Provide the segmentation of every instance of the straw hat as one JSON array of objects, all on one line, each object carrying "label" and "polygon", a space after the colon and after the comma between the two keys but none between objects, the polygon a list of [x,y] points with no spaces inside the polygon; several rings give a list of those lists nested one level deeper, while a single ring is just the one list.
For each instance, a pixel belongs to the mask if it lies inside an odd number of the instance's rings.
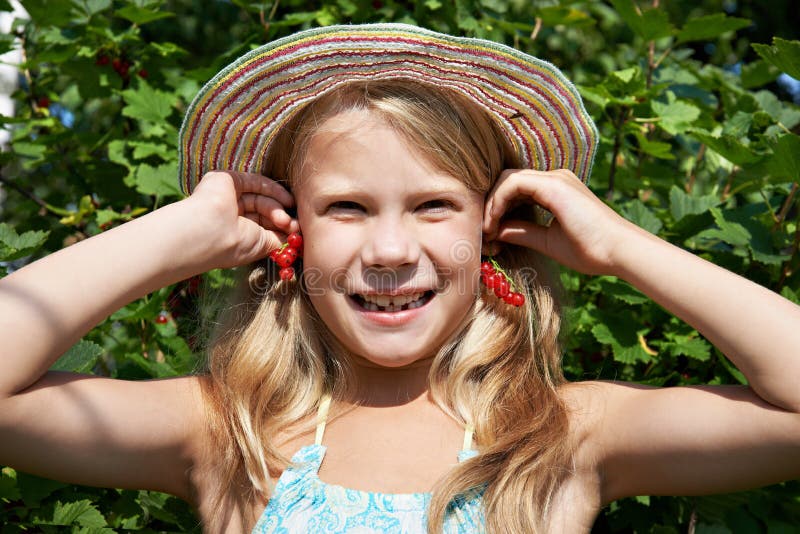
[{"label": "straw hat", "polygon": [[576,89],[557,68],[551,64],[504,45],[484,40],[452,36],[405,24],[378,24],[328,26],[302,31],[254,49],[226,67],[202,88],[189,107],[179,135],[179,179],[182,190],[188,195],[206,172],[216,169],[261,173],[270,144],[281,127],[307,103],[341,85],[356,80],[411,79],[458,92],[481,106],[495,119],[516,149],[524,167],[542,170],[568,168],[584,182],[588,181],[597,145],[598,133]]}]

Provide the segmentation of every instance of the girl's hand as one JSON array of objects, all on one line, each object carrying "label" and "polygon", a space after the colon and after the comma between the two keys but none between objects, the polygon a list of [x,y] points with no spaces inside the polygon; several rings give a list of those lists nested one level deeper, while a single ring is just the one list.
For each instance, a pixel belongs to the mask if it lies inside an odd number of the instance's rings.
[{"label": "girl's hand", "polygon": [[[624,244],[626,235],[642,230],[618,215],[598,198],[571,172],[565,169],[553,171],[526,170],[505,170],[487,196],[484,219],[484,230],[487,241],[497,240],[532,248],[575,270],[589,274],[612,274],[616,248]],[[555,215],[550,227],[544,227],[532,221],[502,219],[503,215],[517,204],[533,202],[540,205]]]},{"label": "girl's hand", "polygon": [[235,267],[263,258],[272,250],[279,247],[289,233],[300,230],[298,222],[287,213],[286,209],[294,206],[293,196],[280,184],[264,176],[249,173],[229,171],[212,171],[205,175],[188,198],[183,201],[192,211],[194,220],[203,230],[203,239],[208,245],[207,251],[210,256],[204,259],[206,269]]}]

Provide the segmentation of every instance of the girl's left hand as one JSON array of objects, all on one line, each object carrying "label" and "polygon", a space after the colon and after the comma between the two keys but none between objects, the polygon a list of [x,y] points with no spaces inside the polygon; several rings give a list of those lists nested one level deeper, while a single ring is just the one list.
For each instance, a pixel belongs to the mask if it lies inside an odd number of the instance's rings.
[{"label": "girl's left hand", "polygon": [[[540,171],[526,169],[522,170],[504,170],[487,197],[484,216],[484,231],[486,241],[497,240],[534,249],[570,268],[588,274],[613,274],[615,262],[615,251],[626,242],[625,236],[642,230],[620,216],[598,198],[570,170]],[[535,202],[551,212],[555,218],[548,228],[531,221],[519,220],[502,220],[503,215],[519,202]]]}]

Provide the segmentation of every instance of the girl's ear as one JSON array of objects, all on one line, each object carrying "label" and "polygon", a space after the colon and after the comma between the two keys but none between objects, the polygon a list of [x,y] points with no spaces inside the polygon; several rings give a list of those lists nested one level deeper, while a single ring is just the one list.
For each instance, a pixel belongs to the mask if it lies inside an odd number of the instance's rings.
[{"label": "girl's ear", "polygon": [[481,250],[481,256],[494,256],[499,254],[502,250],[502,244],[499,240],[486,241],[486,234],[484,233],[482,245]]}]

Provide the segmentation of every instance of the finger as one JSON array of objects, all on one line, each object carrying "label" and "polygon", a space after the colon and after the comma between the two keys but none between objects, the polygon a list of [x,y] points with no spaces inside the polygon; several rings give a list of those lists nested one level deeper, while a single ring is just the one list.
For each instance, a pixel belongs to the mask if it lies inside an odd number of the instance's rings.
[{"label": "finger", "polygon": [[287,237],[284,233],[277,231],[268,231],[264,229],[263,221],[260,215],[253,213],[244,216],[244,220],[239,220],[239,231],[242,236],[255,234],[259,237],[253,240],[258,243],[258,256],[265,256],[271,251],[280,247]]},{"label": "finger", "polygon": [[527,170],[515,171],[504,171],[499,178],[487,204],[484,219],[485,231],[491,239],[495,237],[501,218],[508,210],[515,199],[522,195],[537,201],[539,196],[538,192],[541,175],[538,171]]},{"label": "finger", "polygon": [[233,179],[236,189],[238,195],[250,193],[258,194],[274,198],[284,206],[289,207],[294,206],[294,199],[290,192],[282,185],[275,181],[269,178],[259,174],[236,171],[217,171],[220,172],[226,172]]},{"label": "finger", "polygon": [[288,230],[292,222],[292,217],[285,211],[283,206],[273,198],[260,195],[247,193],[242,195],[239,202],[241,215],[253,212],[260,214],[270,223],[264,227],[271,229],[275,227]]},{"label": "finger", "polygon": [[[547,228],[531,222],[516,220],[505,221],[498,231],[496,239],[508,243],[533,249],[548,255],[548,235],[553,227]],[[554,225],[558,223],[554,221]]]}]

